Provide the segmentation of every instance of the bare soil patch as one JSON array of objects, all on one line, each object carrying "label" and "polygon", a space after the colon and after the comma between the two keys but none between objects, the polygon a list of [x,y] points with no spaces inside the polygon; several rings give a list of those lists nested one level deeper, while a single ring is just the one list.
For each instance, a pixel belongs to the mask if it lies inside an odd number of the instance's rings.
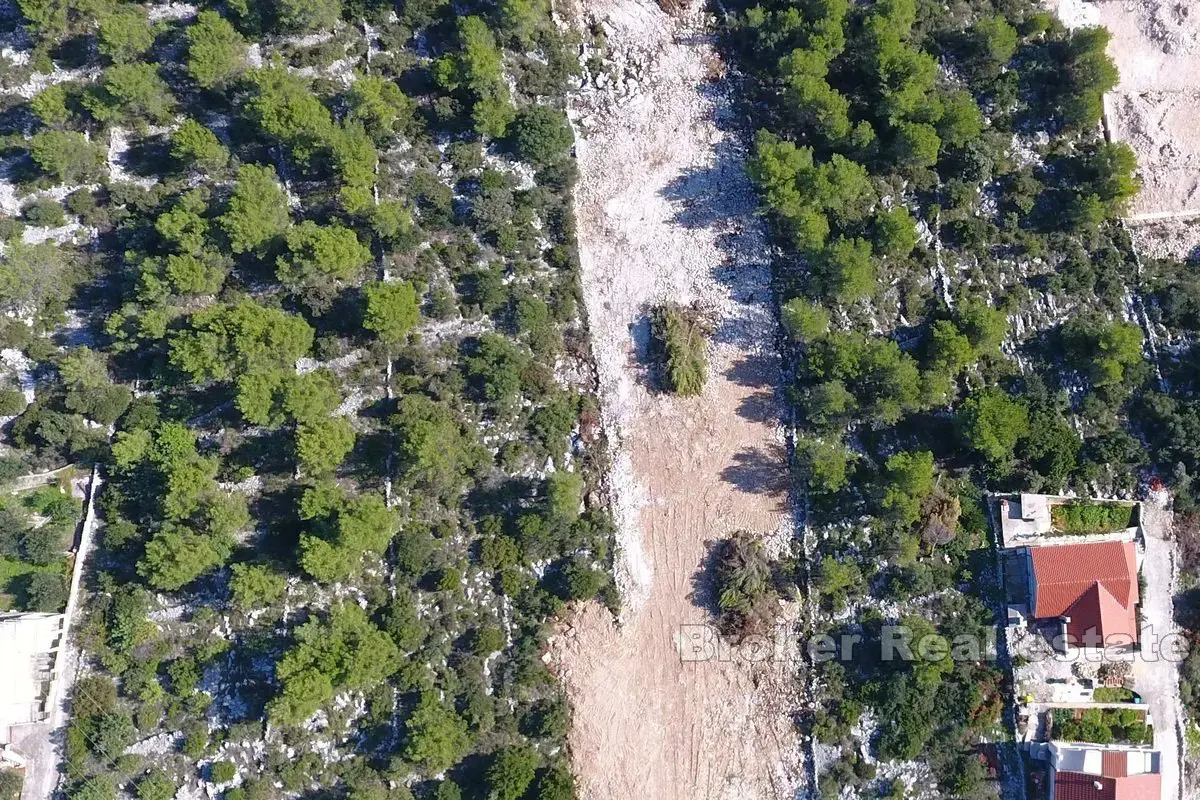
[{"label": "bare soil patch", "polygon": [[[604,426],[614,449],[610,481],[619,530],[616,571],[624,605],[619,622],[595,603],[581,607],[553,644],[555,664],[570,694],[574,720],[568,744],[583,799],[791,798],[803,779],[803,757],[791,716],[797,705],[796,661],[681,661],[682,625],[712,623],[703,572],[713,543],[743,529],[765,537],[776,553],[789,544],[793,528],[782,434],[775,394],[779,379],[765,242],[754,213],[755,198],[742,169],[742,147],[720,127],[729,114],[706,21],[695,5],[669,15],[651,0],[601,0],[589,3],[576,24],[604,23],[606,75],[592,75],[579,93],[572,117],[586,136],[577,143],[581,176],[576,196],[585,297],[599,377]],[[647,382],[648,308],[667,300],[707,308],[714,322],[707,383],[699,397],[685,398],[652,392]]]},{"label": "bare soil patch", "polygon": [[1061,0],[1059,9],[1071,24],[1102,24],[1112,35],[1109,51],[1122,75],[1117,89],[1106,98],[1106,116],[1112,138],[1129,143],[1138,155],[1144,188],[1130,207],[1131,220],[1154,220],[1183,212],[1200,211],[1200,8],[1188,0],[1109,0],[1089,4],[1078,0]]},{"label": "bare soil patch", "polygon": [[1191,0],[1045,0],[1069,28],[1102,24],[1111,34],[1109,52],[1120,71],[1120,83],[1105,99],[1105,119],[1112,139],[1128,143],[1137,154],[1143,189],[1130,205],[1127,221],[1136,226],[1135,239],[1146,242],[1148,254],[1186,257],[1195,247],[1197,236],[1189,230],[1195,225],[1178,221],[1200,219],[1200,7]]},{"label": "bare soil patch", "polygon": [[1164,258],[1176,258],[1186,260],[1195,260],[1200,258],[1200,213],[1194,217],[1169,219],[1152,223],[1142,222],[1130,227],[1130,233],[1136,249],[1143,257]]},{"label": "bare soil patch", "polygon": [[[1200,91],[1147,91],[1139,93],[1115,93],[1106,99],[1111,136],[1116,140],[1128,143],[1136,151],[1143,187],[1130,206],[1131,221],[1150,221],[1193,210],[1200,214]],[[1195,80],[1200,87],[1200,74]]]}]

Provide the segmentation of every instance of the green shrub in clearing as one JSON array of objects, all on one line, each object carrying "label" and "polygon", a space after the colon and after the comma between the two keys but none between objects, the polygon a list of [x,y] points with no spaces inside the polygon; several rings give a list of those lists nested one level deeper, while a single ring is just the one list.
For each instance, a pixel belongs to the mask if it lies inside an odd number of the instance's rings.
[{"label": "green shrub in clearing", "polygon": [[226,783],[234,779],[237,773],[236,767],[232,762],[226,761],[216,761],[211,766],[211,780],[215,783]]},{"label": "green shrub in clearing", "polygon": [[1107,687],[1103,686],[1095,689],[1093,695],[1093,701],[1097,703],[1122,703],[1133,702],[1134,694],[1131,690],[1121,687]]},{"label": "green shrub in clearing", "polygon": [[706,355],[708,340],[708,331],[698,308],[669,303],[654,308],[651,313],[651,324],[656,353],[664,368],[664,380],[667,390],[683,396],[695,396],[700,394],[707,379],[707,366]]}]

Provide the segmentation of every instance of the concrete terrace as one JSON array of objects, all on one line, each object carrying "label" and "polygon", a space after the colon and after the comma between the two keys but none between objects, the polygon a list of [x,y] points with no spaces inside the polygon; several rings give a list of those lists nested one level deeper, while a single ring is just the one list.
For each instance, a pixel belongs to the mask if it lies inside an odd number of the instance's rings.
[{"label": "concrete terrace", "polygon": [[59,644],[62,630],[63,615],[50,613],[0,613],[0,686],[4,687],[0,700],[0,745],[13,743],[15,728],[44,721],[55,652]]},{"label": "concrete terrace", "polygon": [[1132,539],[1137,535],[1142,515],[1142,504],[1137,502],[1099,499],[1095,501],[1110,504],[1127,505],[1134,509],[1133,526],[1120,530],[1090,534],[1069,534],[1055,530],[1053,520],[1053,508],[1058,506],[1081,502],[1093,502],[1088,498],[1082,498],[1027,493],[999,498],[999,515],[1002,539],[1001,546],[1007,548],[1052,544],[1081,543]]}]

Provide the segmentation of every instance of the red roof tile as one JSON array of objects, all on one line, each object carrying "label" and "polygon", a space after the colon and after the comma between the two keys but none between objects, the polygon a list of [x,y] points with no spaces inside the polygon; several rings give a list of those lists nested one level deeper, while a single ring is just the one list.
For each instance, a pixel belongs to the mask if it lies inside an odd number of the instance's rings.
[{"label": "red roof tile", "polygon": [[1128,760],[1128,755],[1126,751],[1111,751],[1107,750],[1102,752],[1102,767],[1101,771],[1102,775],[1109,777],[1123,777],[1127,776]]},{"label": "red roof tile", "polygon": [[1115,800],[1162,800],[1162,783],[1160,774],[1140,774],[1121,778],[1115,779]]},{"label": "red roof tile", "polygon": [[1115,779],[1070,772],[1059,772],[1055,775],[1054,786],[1054,800],[1115,800]]},{"label": "red roof tile", "polygon": [[1054,800],[1161,800],[1161,774],[1143,774],[1124,777],[1103,777],[1071,772],[1060,772],[1055,775]]},{"label": "red roof tile", "polygon": [[1132,542],[1105,542],[1030,548],[1035,584],[1035,605],[1033,616],[1038,619],[1071,616],[1069,631],[1080,644],[1085,633],[1091,629],[1113,644],[1111,637],[1127,638],[1131,642],[1137,641],[1137,628],[1134,610],[1138,600],[1136,553]]},{"label": "red roof tile", "polygon": [[1085,646],[1098,646],[1101,640],[1089,641],[1088,635],[1103,637],[1103,645],[1108,646],[1134,644],[1137,640],[1137,626],[1134,608],[1123,606],[1102,583],[1096,582],[1066,611],[1069,617],[1068,632],[1075,643]]}]

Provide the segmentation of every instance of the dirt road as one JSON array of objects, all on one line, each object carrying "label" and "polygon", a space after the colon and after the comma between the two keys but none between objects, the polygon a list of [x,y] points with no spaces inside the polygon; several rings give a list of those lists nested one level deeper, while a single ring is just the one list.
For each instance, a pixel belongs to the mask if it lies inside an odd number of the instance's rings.
[{"label": "dirt road", "polygon": [[[619,531],[616,569],[624,603],[620,625],[599,605],[584,606],[556,642],[555,655],[575,711],[569,749],[584,800],[792,798],[804,774],[793,722],[797,664],[788,660],[754,664],[742,661],[683,663],[680,656],[681,626],[710,621],[702,578],[711,543],[744,528],[762,535],[777,549],[789,542],[792,531],[784,453],[774,391],[778,381],[766,256],[739,145],[721,128],[727,111],[718,79],[720,65],[697,11],[672,20],[654,4],[620,0],[588,2],[581,23],[604,22],[608,72],[581,93],[572,117],[588,134],[577,146],[581,176],[577,199],[584,291],[600,381],[604,423],[615,453],[611,477]],[[654,394],[646,386],[647,306],[668,299],[705,304],[717,320],[707,385],[701,398],[683,399]]]}]

